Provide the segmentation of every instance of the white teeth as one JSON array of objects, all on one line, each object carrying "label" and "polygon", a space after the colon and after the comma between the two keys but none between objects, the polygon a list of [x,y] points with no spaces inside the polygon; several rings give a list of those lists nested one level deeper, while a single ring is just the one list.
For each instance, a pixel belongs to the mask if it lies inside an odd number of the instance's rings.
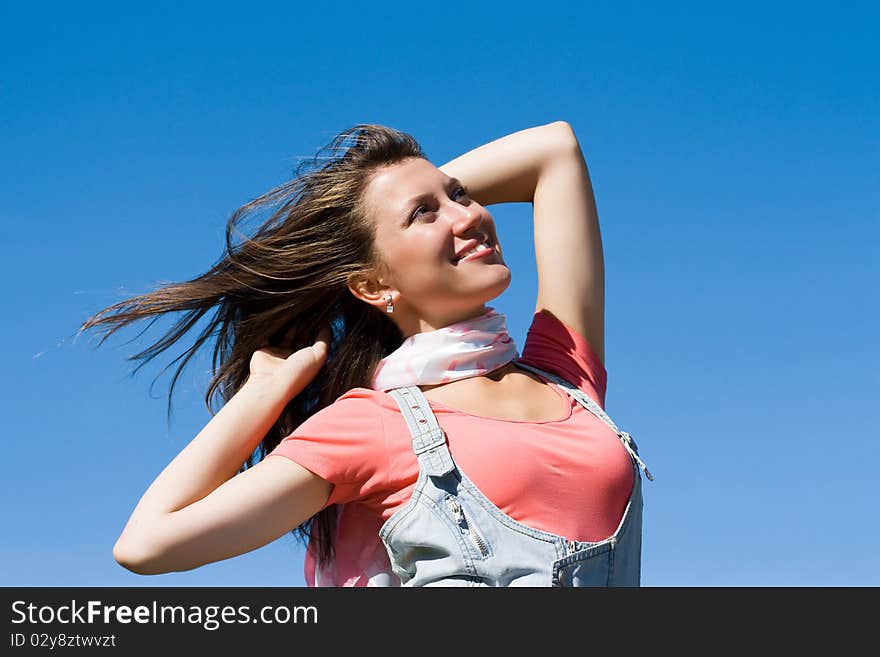
[{"label": "white teeth", "polygon": [[477,245],[477,246],[463,254],[460,259],[462,259],[474,253],[483,251],[490,250],[490,248],[486,243],[481,243]]}]

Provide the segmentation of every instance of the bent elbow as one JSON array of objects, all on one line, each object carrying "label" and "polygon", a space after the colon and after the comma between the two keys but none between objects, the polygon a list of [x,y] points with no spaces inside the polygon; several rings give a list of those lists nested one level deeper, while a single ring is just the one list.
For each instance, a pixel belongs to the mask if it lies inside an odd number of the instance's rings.
[{"label": "bent elbow", "polygon": [[113,557],[116,562],[124,568],[136,574],[143,575],[149,575],[160,574],[165,571],[156,568],[156,560],[144,547],[142,543],[138,545],[134,546],[120,538],[114,545],[113,550]]},{"label": "bent elbow", "polygon": [[579,151],[581,150],[579,142],[573,127],[567,121],[559,120],[547,125],[553,132],[557,146],[563,151],[567,153],[573,150]]}]

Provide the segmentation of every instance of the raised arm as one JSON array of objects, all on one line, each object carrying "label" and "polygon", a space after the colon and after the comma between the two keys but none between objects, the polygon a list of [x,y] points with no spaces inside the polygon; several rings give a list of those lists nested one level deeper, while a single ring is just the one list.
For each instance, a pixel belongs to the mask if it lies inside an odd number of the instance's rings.
[{"label": "raised arm", "polygon": [[534,239],[538,281],[536,311],[546,310],[586,338],[593,350],[604,363],[604,259],[596,205],[588,170],[576,136],[568,122],[558,121],[507,135],[472,150],[439,167],[447,175],[457,177],[468,187],[472,198],[483,205],[507,202],[531,202],[533,206]]},{"label": "raised arm", "polygon": [[279,350],[260,350],[252,357],[250,378],[156,479],[141,498],[113,549],[114,559],[128,569],[141,575],[188,570],[250,551],[265,545],[293,529],[320,509],[329,497],[331,484],[288,459],[265,459],[237,476],[235,474],[279,416],[285,406],[318,372],[326,355],[326,343],[279,354]]}]

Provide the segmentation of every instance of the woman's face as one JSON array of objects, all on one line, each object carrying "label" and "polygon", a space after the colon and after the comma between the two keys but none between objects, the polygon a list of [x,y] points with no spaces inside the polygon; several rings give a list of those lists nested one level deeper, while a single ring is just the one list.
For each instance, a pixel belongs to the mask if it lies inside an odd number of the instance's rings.
[{"label": "woman's face", "polygon": [[381,281],[384,286],[377,299],[365,299],[384,310],[384,294],[392,294],[395,318],[405,335],[442,326],[475,316],[485,310],[485,303],[501,294],[509,284],[512,274],[503,260],[493,218],[485,208],[469,198],[462,185],[425,159],[411,158],[403,162],[380,169],[373,176],[365,192],[365,201],[376,223],[375,242],[385,268]]}]

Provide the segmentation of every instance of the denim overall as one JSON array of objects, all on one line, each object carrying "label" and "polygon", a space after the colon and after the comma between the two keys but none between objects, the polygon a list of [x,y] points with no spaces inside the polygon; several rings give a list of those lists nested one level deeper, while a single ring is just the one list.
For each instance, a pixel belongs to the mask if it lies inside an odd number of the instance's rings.
[{"label": "denim overall", "polygon": [[411,499],[382,525],[379,535],[389,554],[392,569],[404,586],[636,587],[640,585],[642,506],[640,467],[649,479],[654,480],[639,456],[636,443],[628,433],[620,431],[606,414],[589,396],[558,376],[514,360],[514,364],[557,384],[614,430],[630,455],[634,471],[634,482],[622,519],[612,536],[597,542],[575,541],[521,524],[497,508],[455,464],[448,449],[444,433],[423,394],[416,385],[389,390],[399,405],[412,435],[412,445],[421,467]]}]

